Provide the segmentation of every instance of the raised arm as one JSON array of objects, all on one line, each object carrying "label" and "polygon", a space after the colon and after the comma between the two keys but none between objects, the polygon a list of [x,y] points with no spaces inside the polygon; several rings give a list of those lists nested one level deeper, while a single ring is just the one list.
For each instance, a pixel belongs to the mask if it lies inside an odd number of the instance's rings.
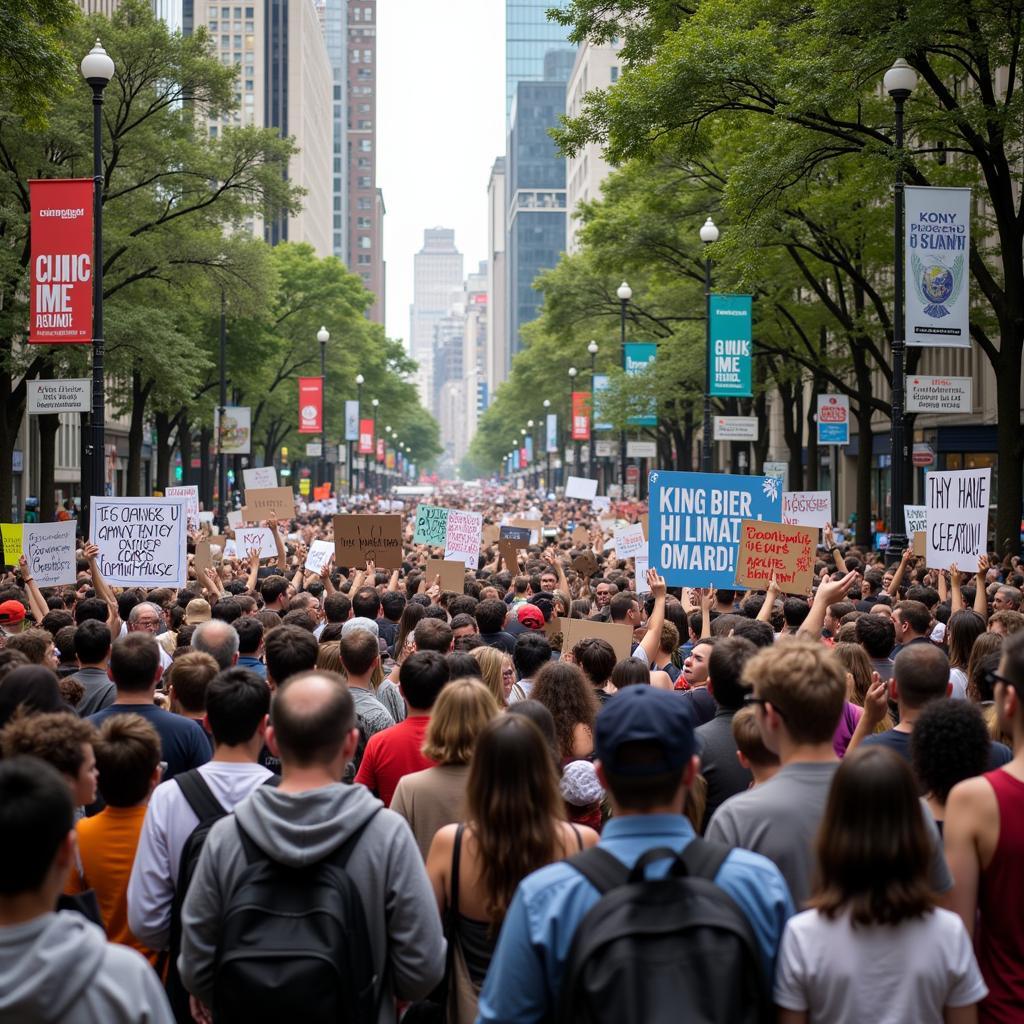
[{"label": "raised arm", "polygon": [[710,613],[715,601],[716,592],[714,586],[710,586],[700,592],[701,626],[701,640],[711,636],[711,622]]},{"label": "raised arm", "polygon": [[[951,606],[951,613],[959,611],[963,609],[963,598],[961,584],[961,575],[956,563],[952,563],[949,571],[951,596],[950,594]],[[944,573],[939,569],[938,574],[940,581],[944,581]],[[942,599],[942,589],[945,589],[940,586],[940,599]]]},{"label": "raised arm", "polygon": [[279,529],[279,523],[276,518],[267,519],[267,526],[271,529],[277,550],[278,562],[278,566],[282,574],[287,576],[288,567],[286,550],[283,537]]},{"label": "raised arm", "polygon": [[988,614],[988,605],[986,585],[987,573],[990,566],[987,556],[983,554],[979,556],[976,580],[976,587],[974,603],[974,610],[987,620]]},{"label": "raised arm", "polygon": [[95,544],[87,541],[83,550],[84,557],[88,561],[94,588],[97,594],[108,605],[109,619],[108,623],[112,637],[116,638],[120,633],[121,624],[116,597],[104,578],[99,568],[97,561],[99,550]]},{"label": "raised arm", "polygon": [[899,564],[887,589],[887,593],[895,599],[897,599],[898,591],[907,567],[913,556],[912,548],[912,544],[908,544],[908,546],[903,550]]},{"label": "raised arm", "polygon": [[827,580],[820,583],[811,606],[810,612],[798,631],[798,635],[804,637],[812,639],[820,639],[825,616],[829,605],[844,598],[858,577],[856,571],[850,571],[838,581]]},{"label": "raised arm", "polygon": [[847,567],[841,551],[835,543],[833,528],[831,524],[826,524],[823,529],[826,546],[833,557],[836,567],[840,572],[847,573]]},{"label": "raised arm", "polygon": [[654,667],[665,620],[665,611],[667,588],[665,579],[652,569],[647,569],[647,581],[655,601],[647,623],[647,630],[640,644],[647,658],[648,665]]},{"label": "raised arm", "polygon": [[36,623],[38,625],[48,612],[48,608],[39,588],[31,574],[29,569],[27,557],[23,553],[19,558],[18,564],[21,571],[22,580],[27,590],[31,612]]},{"label": "raised arm", "polygon": [[760,621],[770,622],[772,613],[774,609],[774,603],[779,593],[778,585],[774,573],[771,577],[764,601],[755,618]]}]

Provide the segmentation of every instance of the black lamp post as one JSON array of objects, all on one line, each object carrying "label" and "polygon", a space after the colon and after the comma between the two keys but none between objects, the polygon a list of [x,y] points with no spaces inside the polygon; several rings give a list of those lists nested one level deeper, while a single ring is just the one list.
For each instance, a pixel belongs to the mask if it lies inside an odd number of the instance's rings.
[{"label": "black lamp post", "polygon": [[[706,321],[705,362],[705,379],[703,420],[702,471],[709,474],[712,470],[712,450],[713,439],[712,406],[710,390],[711,384],[711,318],[712,260],[706,251],[705,256],[705,315]],[[717,241],[719,237],[719,231],[710,215],[700,230],[700,238],[706,247]]]},{"label": "black lamp post", "polygon": [[[620,301],[620,338],[622,367],[625,374],[627,369],[626,348],[626,322],[628,306],[633,291],[626,281],[623,281],[616,293]],[[625,491],[627,456],[626,425],[624,421],[620,434],[620,471],[619,482],[621,490],[620,497],[625,497]]]},{"label": "black lamp post", "polygon": [[377,449],[378,442],[376,431],[376,420],[379,401],[376,397],[371,400],[373,424],[373,444],[374,450],[371,456],[372,475],[369,479],[370,490],[372,494],[376,495],[378,490],[378,472]]},{"label": "black lamp post", "polygon": [[[355,465],[355,458],[352,448],[352,442],[349,442],[349,495],[352,496],[354,492],[355,478],[356,474]],[[357,424],[361,428],[361,389],[365,379],[362,374],[357,374],[355,380],[357,387]],[[361,429],[357,429],[357,435],[361,436]]]},{"label": "black lamp post", "polygon": [[590,376],[590,436],[588,464],[588,477],[593,479],[595,475],[595,450],[596,446],[595,429],[595,403],[594,378],[596,370],[596,357],[600,347],[594,339],[588,343],[587,350],[591,357]]},{"label": "black lamp post", "polygon": [[327,448],[326,411],[327,407],[326,366],[326,347],[331,335],[324,325],[317,331],[317,339],[320,345],[321,379],[322,383],[321,406],[321,448],[319,482],[322,484],[329,479],[327,471]]},{"label": "black lamp post", "polygon": [[[551,453],[548,441],[548,423],[547,419],[551,405],[550,399],[543,399],[543,406],[545,413],[543,431],[545,452],[546,456],[545,487],[546,492],[551,492],[552,488],[551,471]],[[557,430],[555,436],[557,442]]]},{"label": "black lamp post", "polygon": [[[567,436],[568,442],[567,449],[572,452],[574,465],[576,460],[577,443],[574,437],[575,429],[573,402],[573,396],[575,385],[575,381],[578,371],[576,367],[572,366],[568,369],[569,383],[569,414],[567,420],[568,429]],[[564,466],[561,483],[565,486],[569,472],[569,460],[567,456],[564,461]]]}]

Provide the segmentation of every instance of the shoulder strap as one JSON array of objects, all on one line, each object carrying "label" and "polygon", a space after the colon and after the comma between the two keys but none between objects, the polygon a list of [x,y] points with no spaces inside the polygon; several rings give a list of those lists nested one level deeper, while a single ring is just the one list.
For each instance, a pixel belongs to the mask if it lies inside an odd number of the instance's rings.
[{"label": "shoulder strap", "polygon": [[686,846],[681,855],[682,860],[689,876],[702,878],[714,882],[719,870],[731,851],[731,847],[724,844],[709,841],[697,836]]},{"label": "shoulder strap", "polygon": [[461,822],[457,827],[454,841],[452,859],[450,890],[450,907],[453,918],[458,916],[459,910],[459,876],[462,841],[465,825]]},{"label": "shoulder strap", "polygon": [[598,845],[590,848],[567,859],[566,863],[584,876],[602,895],[626,883],[631,872],[615,857]]},{"label": "shoulder strap", "polygon": [[227,813],[197,769],[192,769],[175,776],[174,780],[178,785],[189,805],[198,818],[200,822],[223,816]]},{"label": "shoulder strap", "polygon": [[584,848],[582,833],[575,823],[569,822],[570,826],[574,833],[576,838],[578,851],[582,851]]}]

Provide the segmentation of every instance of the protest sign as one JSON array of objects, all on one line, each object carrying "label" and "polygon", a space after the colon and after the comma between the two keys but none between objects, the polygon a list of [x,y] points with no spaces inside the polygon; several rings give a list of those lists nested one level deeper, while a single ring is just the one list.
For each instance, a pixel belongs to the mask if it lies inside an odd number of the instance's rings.
[{"label": "protest sign", "polygon": [[190,532],[198,530],[200,521],[198,485],[188,485],[186,486],[171,486],[166,488],[165,496],[169,498],[183,498],[186,502],[186,515],[188,528]]},{"label": "protest sign", "polygon": [[442,592],[447,591],[462,594],[465,588],[465,577],[466,567],[463,562],[437,558],[429,558],[427,564],[425,574],[428,587],[433,584],[435,577],[440,577],[439,585]]},{"label": "protest sign", "polygon": [[340,567],[362,566],[366,561],[373,561],[378,568],[401,569],[403,550],[403,520],[401,514],[345,514],[333,516],[335,548],[335,564]]},{"label": "protest sign", "polygon": [[756,520],[742,520],[740,527],[740,538],[736,569],[736,580],[741,586],[765,591],[773,575],[780,590],[785,593],[800,594],[807,593],[813,582],[817,532],[815,527],[768,523]]},{"label": "protest sign", "polygon": [[0,531],[2,535],[4,554],[4,564],[15,568],[23,551],[23,524],[0,524]]},{"label": "protest sign", "polygon": [[966,576],[975,571],[979,555],[987,549],[988,506],[991,493],[991,468],[937,472],[929,472],[925,477],[927,536],[926,563],[929,569],[948,569],[954,562]]},{"label": "protest sign", "polygon": [[590,534],[588,528],[582,525],[577,525],[574,530],[571,538],[573,546],[585,546],[589,544],[590,540]]},{"label": "protest sign", "polygon": [[201,583],[206,584],[206,570],[213,568],[213,562],[211,544],[209,540],[200,540],[195,544],[194,559],[194,566],[197,580]]},{"label": "protest sign", "polygon": [[499,539],[497,543],[499,554],[506,569],[514,574],[518,572],[519,567],[518,558],[518,552],[524,549],[525,545],[513,538],[508,539]]},{"label": "protest sign", "polygon": [[831,491],[797,491],[799,492],[783,492],[782,516],[781,520],[783,524],[810,526],[820,528],[832,524]]},{"label": "protest sign", "polygon": [[482,517],[480,513],[456,509],[451,509],[448,517],[444,557],[448,560],[461,562],[474,571],[478,568],[482,533]]},{"label": "protest sign", "polygon": [[595,556],[592,550],[588,549],[575,557],[572,561],[572,568],[580,575],[588,578],[594,575],[598,568],[598,564]]},{"label": "protest sign", "polygon": [[647,581],[647,572],[649,567],[649,563],[646,551],[644,553],[635,555],[635,576],[636,592],[639,597],[650,593],[650,587]]},{"label": "protest sign", "polygon": [[446,541],[448,519],[450,509],[426,504],[418,504],[416,511],[414,543],[436,546],[444,545]]},{"label": "protest sign", "polygon": [[290,487],[248,488],[245,493],[245,517],[248,522],[257,522],[275,518],[287,522],[295,515],[295,507],[293,493]]},{"label": "protest sign", "polygon": [[540,533],[543,527],[543,522],[539,519],[510,519],[509,525],[520,527],[525,527],[531,530],[530,544],[538,544],[540,540]]},{"label": "protest sign", "polygon": [[583,477],[569,476],[566,483],[565,492],[565,499],[575,498],[585,500],[593,500],[597,491],[598,481]]},{"label": "protest sign", "polygon": [[497,542],[500,536],[500,526],[497,524],[484,524],[482,531],[482,535],[483,543],[487,545],[492,545]]},{"label": "protest sign", "polygon": [[610,510],[611,500],[609,496],[595,496],[591,501],[592,510],[596,513],[604,512]]},{"label": "protest sign", "polygon": [[631,654],[633,632],[629,624],[605,622],[587,619],[564,619],[560,619],[563,640],[562,647],[562,655],[570,653],[575,646],[584,639],[597,638],[606,640],[614,649],[617,661],[629,658]]},{"label": "protest sign", "polygon": [[184,586],[187,576],[187,529],[186,502],[182,499],[114,497],[91,496],[90,501],[90,538],[99,547],[98,565],[106,581],[113,586]]},{"label": "protest sign", "polygon": [[276,488],[278,484],[276,468],[271,466],[242,469],[245,490],[254,489]]},{"label": "protest sign", "polygon": [[921,530],[912,534],[912,552],[915,557],[926,557],[927,553],[927,531]]},{"label": "protest sign", "polygon": [[278,553],[273,533],[269,528],[248,526],[236,531],[236,545],[242,556],[247,557],[252,549],[258,549],[260,559],[276,558]]},{"label": "protest sign", "polygon": [[919,532],[927,531],[927,522],[926,507],[923,505],[905,505],[904,509],[905,525],[907,536],[914,536]]},{"label": "protest sign", "polygon": [[[628,342],[623,345],[623,368],[627,377],[642,375],[652,372],[657,353],[657,344],[649,342]],[[645,404],[640,414],[628,416],[627,424],[631,426],[657,426],[656,399],[652,396]]]},{"label": "protest sign", "polygon": [[782,482],[776,477],[765,477],[657,471],[650,474],[648,543],[650,566],[663,576],[669,586],[735,587],[735,573],[740,524],[743,519],[760,519],[778,523],[781,513]]},{"label": "protest sign", "polygon": [[24,524],[23,543],[30,573],[40,588],[75,583],[77,566],[75,544],[75,522],[65,522]]},{"label": "protest sign", "polygon": [[646,553],[646,543],[642,527],[639,523],[616,529],[614,535],[614,542],[616,553],[619,558],[635,557],[638,553]]},{"label": "protest sign", "polygon": [[234,529],[238,529],[244,525],[244,517],[241,510],[227,512],[227,523],[229,528]]},{"label": "protest sign", "polygon": [[328,563],[335,550],[333,542],[323,540],[314,540],[308,550],[305,562],[305,571],[319,575],[324,565]]},{"label": "protest sign", "polygon": [[529,528],[507,525],[502,525],[499,531],[499,540],[504,540],[511,539],[524,542],[519,547],[526,547],[530,544],[532,532]]}]

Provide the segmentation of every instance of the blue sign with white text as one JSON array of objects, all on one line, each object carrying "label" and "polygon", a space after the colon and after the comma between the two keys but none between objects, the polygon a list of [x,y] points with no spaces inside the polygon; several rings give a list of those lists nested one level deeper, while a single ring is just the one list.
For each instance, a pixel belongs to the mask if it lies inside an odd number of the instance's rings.
[{"label": "blue sign with white text", "polygon": [[[624,346],[624,352],[625,372],[627,376],[635,376],[646,372],[657,356],[657,347],[656,343],[632,342]],[[653,398],[648,405],[647,410],[640,414],[628,417],[628,424],[639,426],[657,426],[657,420],[655,403]]]},{"label": "blue sign with white text", "polygon": [[656,470],[649,473],[649,566],[665,577],[669,586],[736,588],[735,575],[741,519],[754,519],[776,522],[781,521],[782,483],[780,478],[679,472]]}]

